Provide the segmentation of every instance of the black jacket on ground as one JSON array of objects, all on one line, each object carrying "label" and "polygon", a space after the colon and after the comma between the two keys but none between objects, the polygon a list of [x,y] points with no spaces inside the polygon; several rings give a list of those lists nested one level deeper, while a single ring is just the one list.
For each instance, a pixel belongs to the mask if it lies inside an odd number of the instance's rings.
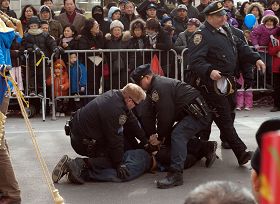
[{"label": "black jacket on ground", "polygon": [[147,136],[157,133],[160,141],[170,136],[172,131],[172,127],[174,123],[181,120],[186,113],[184,112],[184,108],[200,95],[199,91],[183,82],[178,80],[159,76],[153,76],[153,77],[150,89],[147,91],[147,95],[146,99],[141,106],[141,116],[140,114],[142,124]]}]

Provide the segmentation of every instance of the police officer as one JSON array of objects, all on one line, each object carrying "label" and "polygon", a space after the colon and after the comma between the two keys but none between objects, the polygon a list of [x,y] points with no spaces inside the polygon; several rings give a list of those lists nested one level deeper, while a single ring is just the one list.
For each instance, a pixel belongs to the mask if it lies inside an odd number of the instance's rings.
[{"label": "police officer", "polygon": [[[235,84],[234,75],[237,68],[237,63],[246,63],[255,64],[258,69],[265,70],[265,65],[262,61],[258,53],[252,51],[246,43],[234,35],[233,35],[231,30],[226,24],[226,11],[224,10],[223,3],[218,1],[210,3],[205,9],[206,20],[203,26],[191,37],[189,44],[189,59],[190,69],[199,77],[196,81],[207,103],[214,112],[214,120],[221,132],[223,136],[229,144],[238,160],[239,165],[243,165],[249,161],[251,157],[251,152],[246,151],[247,147],[239,137],[236,132],[231,115],[231,111],[234,107],[234,98]],[[215,89],[216,85],[223,84],[222,81],[226,82],[225,90],[220,87],[221,92]]]},{"label": "police officer", "polygon": [[[154,145],[161,144],[170,137],[171,143],[171,158],[169,172],[164,179],[157,181],[157,188],[168,188],[184,184],[183,183],[183,174],[184,164],[187,154],[187,144],[189,140],[195,136],[195,134],[208,125],[210,120],[210,116],[206,105],[198,90],[183,82],[173,79],[155,75],[151,71],[149,63],[138,67],[131,73],[131,80],[142,87],[146,92],[147,96],[146,99],[141,106],[141,113],[140,117],[144,129],[149,138],[150,143]],[[173,129],[173,125],[177,122],[176,126]]]},{"label": "police officer", "polygon": [[[79,158],[71,159],[66,155],[64,155],[53,170],[52,178],[54,182],[58,182],[68,172],[68,179],[73,183],[82,184],[87,180],[104,180],[108,181],[108,177],[116,181],[129,180],[142,174],[150,162],[148,153],[144,150],[124,152],[124,130],[127,124],[136,130],[133,135],[146,144],[144,136],[138,134],[137,128],[138,122],[131,111],[135,106],[145,99],[146,95],[144,91],[137,85],[130,83],[120,90],[114,90],[108,91],[97,97],[85,106],[77,111],[69,123],[70,131],[71,144],[76,153],[89,158]],[[96,174],[96,166],[106,169],[111,169],[104,173]],[[132,165],[135,167],[126,166],[126,161],[130,159],[127,165]],[[135,162],[133,164],[131,156]]]}]

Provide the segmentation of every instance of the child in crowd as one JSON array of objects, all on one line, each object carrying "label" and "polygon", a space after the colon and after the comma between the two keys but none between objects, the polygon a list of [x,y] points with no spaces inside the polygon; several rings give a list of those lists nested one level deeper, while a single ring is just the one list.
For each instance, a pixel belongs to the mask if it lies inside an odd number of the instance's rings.
[{"label": "child in crowd", "polygon": [[272,63],[273,83],[274,92],[273,95],[274,102],[274,106],[271,110],[271,112],[273,112],[280,111],[280,42],[279,44],[280,38],[280,33],[278,32],[276,36],[277,42],[272,43],[272,40],[269,44],[268,52],[272,57]]},{"label": "child in crowd", "polygon": [[[70,54],[69,60],[70,64],[70,91],[71,95],[82,95],[86,94],[87,82],[87,70],[84,64],[80,63],[78,59],[77,54],[73,53],[74,54]],[[83,104],[81,102],[79,98],[75,98],[74,100],[74,104],[70,105],[72,109],[70,110],[74,111],[82,107]]]},{"label": "child in crowd", "polygon": [[121,12],[120,8],[113,6],[109,9],[108,16],[108,21],[111,22],[115,20],[120,20],[121,16]]},{"label": "child in crowd", "polygon": [[277,17],[280,18],[280,1],[278,0],[272,0],[270,3],[269,9],[272,10]]},{"label": "child in crowd", "polygon": [[[57,59],[54,63],[53,83],[54,89],[54,95],[55,97],[62,96],[67,96],[68,94],[69,86],[69,82],[68,75],[65,63],[61,59]],[[67,100],[65,99],[57,99],[57,103],[56,108],[57,106],[56,112],[56,116],[65,116],[65,114],[67,110]],[[52,86],[51,74],[49,76],[47,79],[46,83],[48,86]]]},{"label": "child in crowd", "polygon": [[43,32],[48,33],[49,33],[49,23],[46,21],[41,21],[41,23],[40,27]]},{"label": "child in crowd", "polygon": [[[261,22],[261,21],[264,14],[264,7],[258,2],[253,2],[255,3],[251,3],[250,6],[249,6],[246,14],[253,14],[256,18],[256,22],[254,26],[254,27],[262,23]],[[245,24],[244,24],[242,28],[242,30],[247,29],[248,29]]]},{"label": "child in crowd", "polygon": [[[74,26],[72,25],[66,25],[63,29],[63,34],[60,39],[59,38],[57,44],[63,48],[65,50],[77,50],[78,48],[78,41],[77,32]],[[61,57],[66,64],[67,65],[69,64],[68,61],[69,58],[67,53],[64,54],[63,53]]]}]

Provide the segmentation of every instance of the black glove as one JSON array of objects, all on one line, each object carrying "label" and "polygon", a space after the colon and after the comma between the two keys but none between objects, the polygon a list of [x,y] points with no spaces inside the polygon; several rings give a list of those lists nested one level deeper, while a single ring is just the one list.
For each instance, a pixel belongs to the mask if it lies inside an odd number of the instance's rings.
[{"label": "black glove", "polygon": [[145,150],[150,154],[152,154],[154,152],[159,151],[160,148],[159,145],[153,145],[149,143],[146,145],[145,146]]},{"label": "black glove", "polygon": [[117,176],[121,179],[125,179],[130,175],[128,170],[125,164],[120,164],[119,166],[118,164],[116,171],[117,169]]},{"label": "black glove", "polygon": [[40,53],[41,55],[41,50],[37,45],[33,45],[33,46],[35,53],[39,55]]},{"label": "black glove", "polygon": [[253,81],[254,80],[248,79],[245,78],[244,81],[244,90],[246,90],[252,87]]},{"label": "black glove", "polygon": [[27,48],[27,50],[28,54],[32,54],[33,52],[33,48]]},{"label": "black glove", "polygon": [[237,82],[236,84],[236,88],[239,89],[243,88],[242,87],[242,85]]}]

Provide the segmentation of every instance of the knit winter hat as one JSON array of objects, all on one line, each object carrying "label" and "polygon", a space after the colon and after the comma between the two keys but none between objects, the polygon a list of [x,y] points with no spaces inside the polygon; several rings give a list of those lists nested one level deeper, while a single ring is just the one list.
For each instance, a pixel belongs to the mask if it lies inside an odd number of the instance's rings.
[{"label": "knit winter hat", "polygon": [[163,16],[161,22],[161,26],[164,26],[164,22],[165,23],[168,21],[172,21],[172,25],[173,23],[173,19],[169,16]]},{"label": "knit winter hat", "polygon": [[28,24],[29,27],[31,24],[38,24],[40,27],[40,19],[36,16],[32,16],[29,21]]},{"label": "knit winter hat", "polygon": [[109,21],[112,21],[112,17],[114,13],[118,12],[122,13],[121,12],[120,8],[116,7],[117,6],[113,6],[109,9],[108,13],[108,17]]},{"label": "knit winter hat", "polygon": [[117,20],[115,20],[111,22],[110,26],[110,30],[111,30],[116,27],[118,27],[122,29],[123,30],[124,30],[124,26],[121,21]]}]

